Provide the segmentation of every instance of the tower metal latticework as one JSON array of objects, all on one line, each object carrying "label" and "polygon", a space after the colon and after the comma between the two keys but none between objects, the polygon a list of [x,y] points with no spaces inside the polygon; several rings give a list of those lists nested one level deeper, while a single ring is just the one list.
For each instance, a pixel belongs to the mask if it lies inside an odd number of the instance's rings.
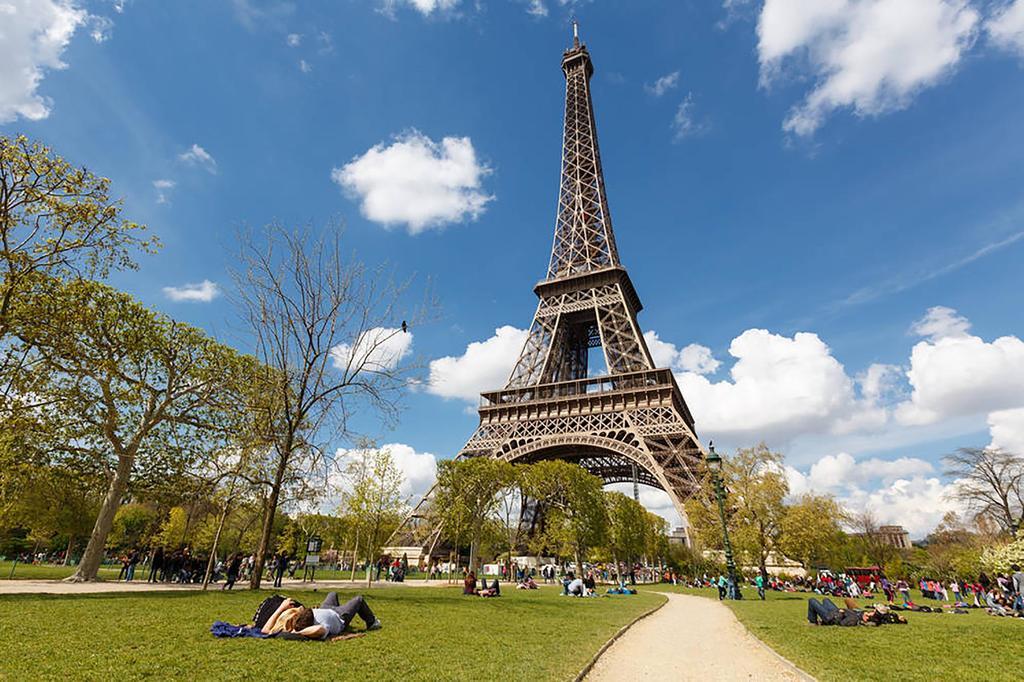
[{"label": "tower metal latticework", "polygon": [[[564,53],[561,64],[566,80],[566,91],[561,176],[554,238],[547,277],[533,288],[540,300],[527,339],[504,389],[481,394],[480,424],[458,457],[495,457],[518,463],[558,458],[577,463],[606,482],[641,483],[665,490],[685,523],[684,500],[699,491],[698,470],[705,453],[694,431],[694,421],[670,369],[656,368],[636,319],[642,305],[625,268],[620,263],[607,203],[590,88],[593,66],[586,48],[574,33],[573,47]],[[439,530],[430,526],[428,513],[431,495],[427,494],[387,544],[395,546],[421,546],[432,552]],[[590,366],[591,348],[603,351],[603,368]]]}]

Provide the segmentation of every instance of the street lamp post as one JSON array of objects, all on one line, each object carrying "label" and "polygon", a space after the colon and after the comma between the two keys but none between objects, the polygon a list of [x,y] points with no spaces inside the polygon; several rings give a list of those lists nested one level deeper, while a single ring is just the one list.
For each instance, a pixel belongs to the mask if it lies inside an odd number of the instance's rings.
[{"label": "street lamp post", "polygon": [[716,452],[712,442],[709,447],[710,451],[706,459],[708,465],[713,477],[713,481],[722,527],[727,569],[731,586],[731,598],[738,600],[742,598],[731,544],[728,532],[725,510],[725,489],[721,474],[723,464],[723,460]]}]

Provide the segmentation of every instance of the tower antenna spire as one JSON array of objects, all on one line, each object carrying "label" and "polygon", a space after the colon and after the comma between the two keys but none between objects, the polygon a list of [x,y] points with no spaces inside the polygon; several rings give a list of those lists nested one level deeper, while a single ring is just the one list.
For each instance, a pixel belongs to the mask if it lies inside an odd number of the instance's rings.
[{"label": "tower antenna spire", "polygon": [[579,39],[578,26],[578,22],[575,16],[572,20],[573,30],[573,47],[578,48],[580,44]]}]

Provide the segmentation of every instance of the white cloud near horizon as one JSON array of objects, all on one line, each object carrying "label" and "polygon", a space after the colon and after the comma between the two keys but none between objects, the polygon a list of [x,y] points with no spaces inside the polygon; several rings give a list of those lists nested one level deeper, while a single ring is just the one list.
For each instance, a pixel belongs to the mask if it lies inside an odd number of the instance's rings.
[{"label": "white cloud near horizon", "polygon": [[221,292],[219,286],[214,282],[204,278],[203,282],[186,284],[182,286],[169,286],[163,287],[163,293],[171,300],[175,302],[194,302],[209,303],[219,296]]},{"label": "white cloud near horizon", "polygon": [[6,0],[0,3],[0,124],[16,121],[19,117],[34,121],[47,118],[52,110],[52,100],[38,92],[47,71],[68,68],[62,57],[78,27],[85,25],[91,15],[71,0]]},{"label": "white cloud near horizon", "polygon": [[[404,478],[400,488],[401,494],[411,505],[415,505],[436,481],[437,457],[431,453],[418,451],[412,446],[402,443],[390,443],[379,446],[378,450],[387,450]],[[321,513],[334,513],[340,504],[342,494],[351,489],[351,483],[345,475],[345,469],[349,464],[357,461],[363,450],[356,448],[337,448],[334,457],[334,469],[329,476],[327,485],[328,493],[325,498],[319,501]]]},{"label": "white cloud near horizon", "polygon": [[381,5],[381,10],[385,15],[393,18],[398,7],[407,7],[416,11],[423,16],[427,17],[436,12],[440,13],[454,9],[460,2],[460,0],[382,0]]},{"label": "white cloud near horizon", "polygon": [[802,103],[793,107],[782,125],[785,131],[800,136],[811,136],[835,110],[850,108],[859,117],[875,116],[907,107],[918,92],[951,75],[975,40],[980,22],[979,12],[966,0],[765,0],[757,23],[758,49],[762,86],[767,87],[792,71],[795,78],[807,76],[813,85]]},{"label": "white cloud near horizon", "polygon": [[364,217],[388,228],[403,224],[412,235],[449,224],[476,220],[494,198],[482,190],[482,181],[492,170],[480,161],[469,137],[445,137],[438,143],[415,129],[394,138],[391,144],[379,143],[343,166],[332,169],[331,177],[350,197],[360,200],[360,211]]},{"label": "white cloud near horizon", "polygon": [[176,181],[169,179],[157,179],[152,182],[153,187],[157,190],[157,204],[165,204],[169,203],[169,193],[176,185]]},{"label": "white cloud near horizon", "polygon": [[188,165],[202,168],[211,174],[217,174],[217,163],[210,153],[201,146],[194,143],[188,150],[178,155],[179,160]]}]

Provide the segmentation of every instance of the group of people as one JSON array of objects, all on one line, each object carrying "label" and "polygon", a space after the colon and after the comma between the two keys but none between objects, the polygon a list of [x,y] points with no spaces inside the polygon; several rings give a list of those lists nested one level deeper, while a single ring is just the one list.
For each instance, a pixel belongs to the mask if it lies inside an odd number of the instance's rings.
[{"label": "group of people", "polygon": [[463,594],[471,596],[490,597],[501,597],[499,581],[496,577],[492,585],[488,587],[486,579],[482,580],[479,585],[474,571],[468,571],[464,580]]}]

